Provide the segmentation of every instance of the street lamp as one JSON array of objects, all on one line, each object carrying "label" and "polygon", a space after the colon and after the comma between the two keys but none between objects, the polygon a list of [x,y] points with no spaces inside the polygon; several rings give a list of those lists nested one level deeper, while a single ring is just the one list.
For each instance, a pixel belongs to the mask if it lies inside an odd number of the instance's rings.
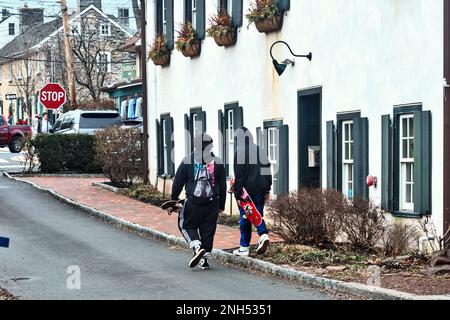
[{"label": "street lamp", "polygon": [[273,64],[275,69],[279,76],[281,76],[282,75],[289,64],[293,66],[295,65],[295,61],[293,60],[287,59],[280,63],[273,57],[273,48],[276,44],[281,43],[286,45],[291,53],[294,57],[298,57],[307,58],[310,62],[312,59],[312,52],[307,55],[297,55],[293,53],[290,47],[286,42],[282,41],[277,41],[272,44],[272,45],[270,49],[270,54],[273,61]]}]

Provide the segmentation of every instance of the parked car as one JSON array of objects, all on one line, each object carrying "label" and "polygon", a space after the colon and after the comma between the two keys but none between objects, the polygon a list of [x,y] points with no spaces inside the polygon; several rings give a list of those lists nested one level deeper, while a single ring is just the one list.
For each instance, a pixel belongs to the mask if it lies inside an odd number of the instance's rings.
[{"label": "parked car", "polygon": [[57,120],[50,131],[51,133],[60,134],[94,134],[97,130],[105,128],[110,126],[123,124],[123,121],[119,113],[115,111],[92,111],[74,110],[66,113],[59,118]]},{"label": "parked car", "polygon": [[8,125],[6,118],[2,115],[0,115],[0,147],[8,146],[11,153],[19,153],[22,149],[23,145],[22,144],[23,138],[28,135],[32,136],[32,130],[31,126],[25,125]]},{"label": "parked car", "polygon": [[123,120],[123,126],[121,127],[128,128],[137,128],[143,135],[143,118],[141,117],[139,118]]}]

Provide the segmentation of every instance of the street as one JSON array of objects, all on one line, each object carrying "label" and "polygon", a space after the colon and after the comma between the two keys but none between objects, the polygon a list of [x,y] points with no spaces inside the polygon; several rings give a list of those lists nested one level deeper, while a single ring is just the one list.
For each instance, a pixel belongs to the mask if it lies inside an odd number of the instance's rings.
[{"label": "street", "polygon": [[17,154],[18,153],[11,153],[7,147],[3,148],[0,148],[0,172],[6,171],[7,172],[15,172],[22,171],[22,166],[20,162],[22,155],[21,153]]},{"label": "street", "polygon": [[[26,185],[11,181],[4,177],[0,177],[0,235],[11,238],[10,249],[0,248],[0,286],[21,299],[195,299],[203,300],[230,299],[250,300],[269,299],[291,300],[312,299],[335,299],[333,295],[298,285],[291,284],[282,280],[222,266],[213,262],[213,269],[208,271],[187,268],[187,264],[190,258],[189,252],[169,247],[161,243],[121,230],[90,217],[78,210],[63,204],[51,197]],[[79,278],[73,278],[79,272]]]}]

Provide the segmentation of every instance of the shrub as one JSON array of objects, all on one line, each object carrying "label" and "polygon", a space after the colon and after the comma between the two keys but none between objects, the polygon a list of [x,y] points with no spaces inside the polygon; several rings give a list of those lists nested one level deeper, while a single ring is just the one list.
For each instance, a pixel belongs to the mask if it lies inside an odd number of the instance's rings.
[{"label": "shrub", "polygon": [[250,3],[250,7],[246,17],[249,21],[249,25],[253,23],[267,19],[273,18],[282,14],[276,4],[273,0],[256,0]]},{"label": "shrub", "polygon": [[343,207],[345,202],[344,196],[336,191],[317,189],[301,189],[299,192],[292,193],[288,196],[282,197],[273,202],[269,207],[273,221],[272,227],[275,233],[279,234],[288,244],[311,244],[334,243],[339,235],[341,221],[340,216],[343,211]]},{"label": "shrub", "polygon": [[40,163],[40,172],[45,173],[98,173],[102,171],[96,159],[94,145],[95,137],[87,135],[78,135],[74,134],[62,135],[54,134],[56,135],[37,135],[30,143],[30,148],[34,148],[37,157]]},{"label": "shrub", "polygon": [[26,173],[32,173],[38,165],[39,164],[39,160],[33,143],[33,139],[31,135],[26,135],[22,141],[23,145],[23,158],[20,162],[23,167],[23,172]]},{"label": "shrub", "polygon": [[175,44],[177,50],[181,51],[194,44],[198,42],[199,40],[198,36],[196,31],[190,22],[187,22],[181,25],[181,29],[177,32],[178,36],[176,41]]},{"label": "shrub", "polygon": [[226,9],[223,8],[222,7],[217,15],[213,15],[209,20],[209,24],[210,26],[206,31],[209,37],[220,36],[226,35],[227,33],[235,31],[234,30],[234,26],[233,28],[231,17],[228,13]]},{"label": "shrub", "polygon": [[119,187],[127,187],[133,184],[138,178],[142,176],[144,171],[143,166],[143,138],[138,129],[134,128],[122,128],[117,126],[113,126],[102,130],[97,131],[95,135],[96,139],[95,145],[96,157],[104,172],[111,181],[114,186]]},{"label": "shrub", "polygon": [[366,251],[371,251],[375,250],[376,245],[379,245],[384,231],[384,217],[380,209],[374,205],[373,201],[360,199],[354,199],[354,200],[346,202],[342,216],[342,230],[351,246],[355,249]]},{"label": "shrub", "polygon": [[385,232],[383,236],[383,248],[385,256],[399,256],[407,253],[413,243],[416,242],[419,236],[419,231],[415,226],[411,225],[397,223],[393,223],[387,227]]}]

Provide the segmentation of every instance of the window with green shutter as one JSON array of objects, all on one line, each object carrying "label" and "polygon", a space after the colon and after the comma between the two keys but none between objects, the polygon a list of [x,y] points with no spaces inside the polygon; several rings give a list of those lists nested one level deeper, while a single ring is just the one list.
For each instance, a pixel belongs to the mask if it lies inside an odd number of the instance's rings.
[{"label": "window with green shutter", "polygon": [[174,0],[156,0],[155,4],[156,8],[156,34],[162,36],[166,37],[169,46],[172,50],[174,46]]},{"label": "window with green shutter", "polygon": [[173,155],[174,147],[173,132],[174,134],[174,125],[173,118],[168,114],[162,114],[160,121],[157,125],[158,132],[157,136],[158,146],[158,159],[159,167],[158,169],[159,175],[175,176],[175,167]]},{"label": "window with green shutter", "polygon": [[382,117],[382,179],[381,184],[382,190],[382,207],[397,216],[419,218],[426,215],[431,215],[431,134],[431,111],[422,111],[422,105],[417,104],[398,107],[394,108],[393,121],[388,114]]},{"label": "window with green shutter", "polygon": [[234,161],[234,154],[236,150],[236,130],[244,128],[243,109],[238,103],[233,103],[225,105],[224,111],[220,110],[218,114],[219,120],[219,134],[222,138],[221,147],[221,155],[224,161],[226,169],[227,176],[230,177],[234,175],[233,165]]},{"label": "window with green shutter", "polygon": [[265,121],[263,129],[257,127],[257,143],[261,150],[267,154],[271,167],[273,180],[272,191],[271,190],[273,196],[281,196],[289,193],[289,127],[283,124],[283,120],[276,120],[274,121]]},{"label": "window with green shutter", "polygon": [[184,0],[184,16],[185,22],[190,22],[195,29],[199,38],[204,40],[205,36],[205,0]]},{"label": "window with green shutter", "polygon": [[197,135],[201,134],[206,132],[206,112],[202,111],[202,108],[194,108],[190,110],[190,114],[185,114],[185,123],[186,145],[186,153],[188,154],[194,151],[194,140]]}]

